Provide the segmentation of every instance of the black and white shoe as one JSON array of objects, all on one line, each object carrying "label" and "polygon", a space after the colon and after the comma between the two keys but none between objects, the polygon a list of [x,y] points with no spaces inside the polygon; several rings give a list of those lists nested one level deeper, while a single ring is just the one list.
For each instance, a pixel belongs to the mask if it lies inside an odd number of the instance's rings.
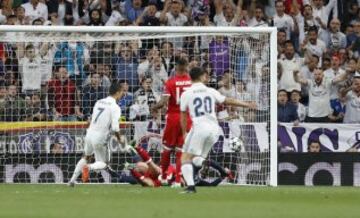
[{"label": "black and white shoe", "polygon": [[195,186],[189,186],[185,188],[184,191],[181,192],[181,194],[191,194],[196,193],[196,191]]}]

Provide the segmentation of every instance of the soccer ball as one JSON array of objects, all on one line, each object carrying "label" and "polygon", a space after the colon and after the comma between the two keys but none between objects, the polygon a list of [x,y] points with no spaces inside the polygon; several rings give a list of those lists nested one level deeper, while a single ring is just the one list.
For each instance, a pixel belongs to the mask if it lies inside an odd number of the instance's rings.
[{"label": "soccer ball", "polygon": [[230,149],[236,152],[241,152],[243,149],[243,140],[241,138],[237,137],[232,137],[231,139],[230,137],[229,144]]}]

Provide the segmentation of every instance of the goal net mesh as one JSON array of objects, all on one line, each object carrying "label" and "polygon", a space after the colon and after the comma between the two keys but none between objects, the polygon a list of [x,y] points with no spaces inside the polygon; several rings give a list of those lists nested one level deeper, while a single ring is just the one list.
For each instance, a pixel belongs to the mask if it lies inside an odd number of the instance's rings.
[{"label": "goal net mesh", "polygon": [[[258,106],[257,110],[229,107],[217,105],[217,113],[222,133],[217,143],[213,146],[208,158],[231,170],[235,176],[234,180],[224,178],[223,183],[259,185],[268,185],[270,177],[270,140],[269,136],[270,110],[270,33],[264,33],[186,33],[181,34],[169,33],[77,33],[41,32],[1,32],[0,37],[0,182],[13,183],[67,183],[82,153],[87,124],[96,100],[106,97],[111,83],[114,79],[122,80],[128,84],[128,94],[119,102],[122,112],[120,124],[122,133],[128,141],[136,138],[150,153],[158,165],[162,148],[161,138],[165,122],[166,108],[156,115],[149,109],[161,98],[165,81],[176,74],[176,62],[180,57],[188,59],[189,69],[198,66],[207,70],[209,77],[208,86],[218,89],[223,95],[247,101],[255,101]],[[123,176],[113,179],[106,171],[91,175],[91,182],[133,182],[128,170],[124,170],[125,162],[133,163],[133,157],[112,137],[108,145],[111,155],[111,166]],[[211,167],[207,172],[206,180],[212,180],[219,177],[219,173]]]}]

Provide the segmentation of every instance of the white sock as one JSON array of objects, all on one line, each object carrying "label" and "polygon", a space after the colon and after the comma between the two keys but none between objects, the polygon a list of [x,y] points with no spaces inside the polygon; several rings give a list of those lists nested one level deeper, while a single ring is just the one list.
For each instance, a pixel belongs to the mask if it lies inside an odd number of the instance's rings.
[{"label": "white sock", "polygon": [[106,163],[100,161],[96,161],[95,163],[89,165],[89,170],[94,171],[105,169],[107,165]]},{"label": "white sock", "polygon": [[193,165],[190,163],[187,163],[183,164],[181,168],[182,172],[182,174],[186,182],[187,186],[194,186],[194,180],[193,169]]},{"label": "white sock", "polygon": [[87,163],[86,159],[82,158],[78,161],[78,162],[76,166],[73,174],[71,178],[70,182],[75,182],[77,178],[78,178],[82,171],[82,169]]}]

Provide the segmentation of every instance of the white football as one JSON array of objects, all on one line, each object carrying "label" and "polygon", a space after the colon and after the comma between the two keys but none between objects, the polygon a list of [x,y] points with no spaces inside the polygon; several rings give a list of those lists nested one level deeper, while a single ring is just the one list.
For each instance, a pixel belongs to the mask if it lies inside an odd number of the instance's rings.
[{"label": "white football", "polygon": [[229,146],[231,150],[238,152],[241,152],[243,149],[243,140],[241,138],[237,137],[233,137],[231,138],[230,138],[229,142]]}]

